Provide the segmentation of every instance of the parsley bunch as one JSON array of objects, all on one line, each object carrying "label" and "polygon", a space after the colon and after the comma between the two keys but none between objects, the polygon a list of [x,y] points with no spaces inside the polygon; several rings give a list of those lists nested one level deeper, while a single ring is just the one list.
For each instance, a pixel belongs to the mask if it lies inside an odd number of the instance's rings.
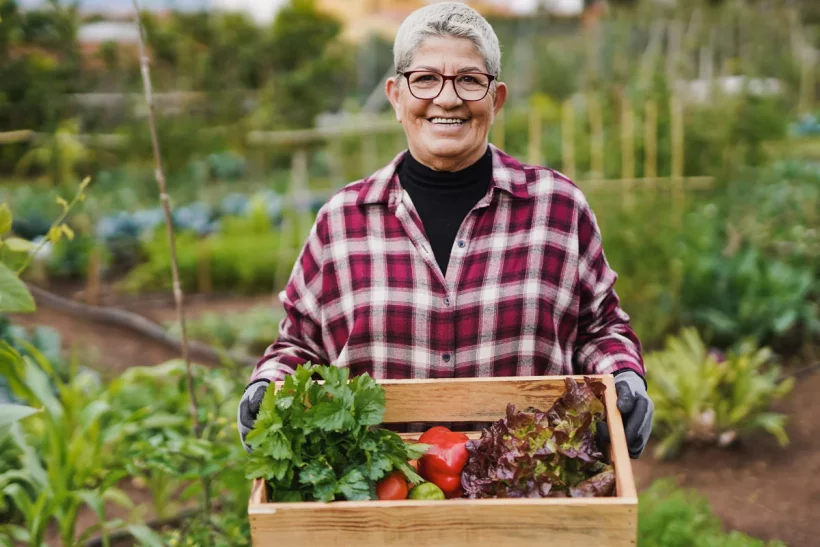
[{"label": "parsley bunch", "polygon": [[[382,422],[385,409],[385,391],[367,373],[348,380],[348,368],[308,364],[298,366],[294,374],[287,377],[280,389],[267,389],[254,427],[245,440],[253,448],[246,466],[246,475],[248,479],[265,478],[272,494],[271,499],[276,502],[299,501],[365,500],[376,499],[375,483],[396,469],[400,469],[412,484],[418,484],[423,480],[407,462],[420,457],[428,445],[406,445],[396,433],[375,427]],[[315,373],[323,379],[323,383],[313,380]]]}]

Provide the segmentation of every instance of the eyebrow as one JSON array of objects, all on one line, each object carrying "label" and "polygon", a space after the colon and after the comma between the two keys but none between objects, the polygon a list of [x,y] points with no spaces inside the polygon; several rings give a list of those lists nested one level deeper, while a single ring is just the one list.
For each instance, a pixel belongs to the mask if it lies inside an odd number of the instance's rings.
[{"label": "eyebrow", "polygon": [[[470,66],[459,69],[456,73],[459,74],[471,72],[485,72],[481,68],[473,66]],[[440,73],[439,69],[431,66],[424,65],[418,67],[412,70],[427,70]]]}]

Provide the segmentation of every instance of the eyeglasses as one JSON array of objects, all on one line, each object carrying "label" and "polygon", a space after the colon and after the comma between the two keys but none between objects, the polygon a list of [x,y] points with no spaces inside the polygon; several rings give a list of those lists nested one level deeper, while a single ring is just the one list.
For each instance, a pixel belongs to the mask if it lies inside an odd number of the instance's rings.
[{"label": "eyeglasses", "polygon": [[432,100],[439,96],[448,80],[453,80],[456,94],[463,101],[480,101],[487,95],[491,82],[495,80],[495,76],[479,72],[471,72],[448,76],[434,71],[418,70],[399,73],[407,79],[411,94],[416,98],[422,100]]}]

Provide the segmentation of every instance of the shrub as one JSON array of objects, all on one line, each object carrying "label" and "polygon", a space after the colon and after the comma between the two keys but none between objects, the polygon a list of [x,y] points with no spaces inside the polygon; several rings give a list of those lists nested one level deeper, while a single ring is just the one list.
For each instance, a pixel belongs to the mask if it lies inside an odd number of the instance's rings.
[{"label": "shrub", "polygon": [[785,547],[784,543],[777,541],[766,542],[735,531],[728,533],[723,532],[721,522],[714,514],[710,505],[706,499],[694,491],[678,489],[674,483],[669,480],[659,480],[639,496],[639,516],[638,547]]},{"label": "shrub", "polygon": [[650,353],[645,356],[649,394],[655,404],[654,433],[661,440],[654,452],[659,457],[670,456],[685,443],[694,442],[727,446],[755,432],[764,431],[774,436],[781,445],[787,444],[788,438],[784,428],[786,416],[770,411],[771,405],[791,390],[794,383],[792,378],[781,380],[779,367],[770,363],[772,353],[766,348],[760,349],[747,345],[724,356],[708,349],[695,329],[687,328],[677,337],[668,338],[665,350]]}]

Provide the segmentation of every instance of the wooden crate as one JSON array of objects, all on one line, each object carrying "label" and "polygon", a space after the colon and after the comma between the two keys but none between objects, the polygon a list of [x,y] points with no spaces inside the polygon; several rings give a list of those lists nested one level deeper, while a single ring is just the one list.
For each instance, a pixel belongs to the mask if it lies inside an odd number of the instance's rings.
[{"label": "wooden crate", "polygon": [[[424,500],[267,503],[264,481],[255,480],[249,506],[252,539],[255,546],[310,547],[443,547],[523,547],[527,546],[576,547],[582,546],[623,547],[637,545],[637,496],[621,418],[616,406],[616,393],[612,375],[591,377],[602,380],[607,387],[604,398],[612,439],[610,454],[616,472],[616,495],[607,498],[497,499],[428,501]],[[546,411],[564,391],[564,377],[497,378],[380,381],[386,392],[385,423],[494,421],[504,416],[507,404],[512,402],[519,410],[533,406]]]}]

